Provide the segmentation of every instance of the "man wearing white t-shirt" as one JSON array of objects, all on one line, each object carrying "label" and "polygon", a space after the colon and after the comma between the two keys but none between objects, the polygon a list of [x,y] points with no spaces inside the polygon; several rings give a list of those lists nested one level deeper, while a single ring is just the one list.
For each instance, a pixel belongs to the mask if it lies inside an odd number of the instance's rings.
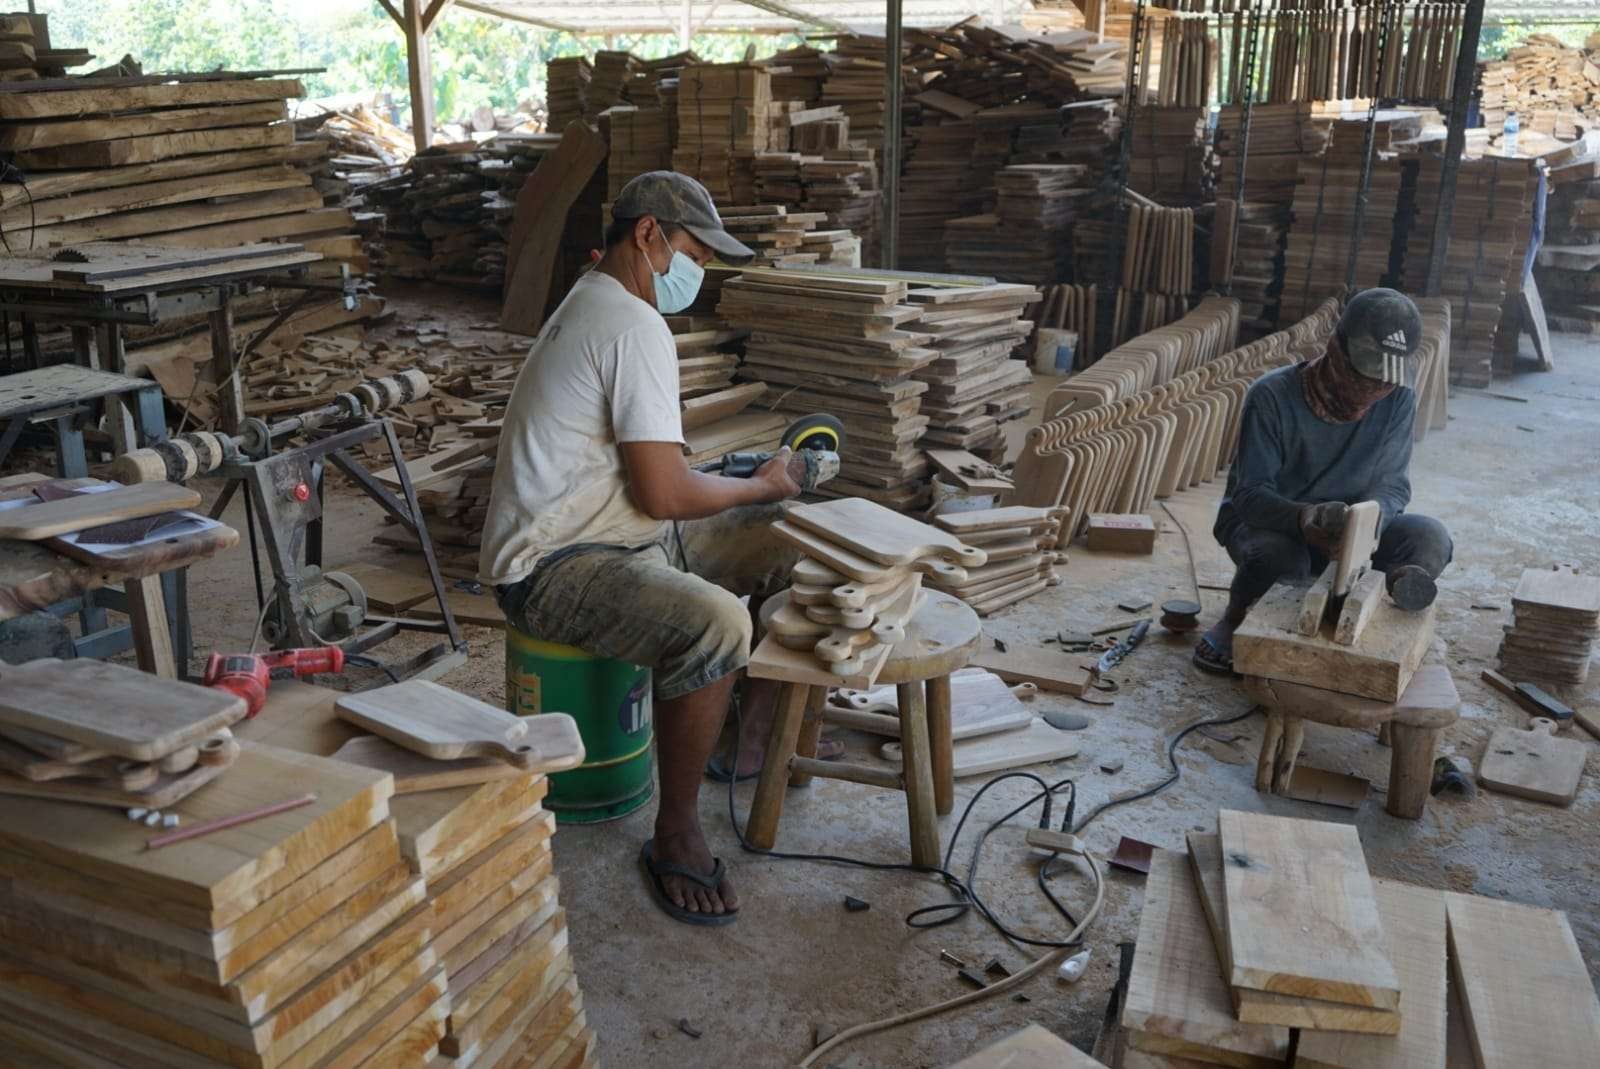
[{"label": "man wearing white t-shirt", "polygon": [[503,427],[480,557],[480,578],[494,586],[509,624],[535,637],[652,668],[661,796],[654,835],[641,854],[657,902],[676,919],[703,924],[729,923],[738,909],[738,898],[706,844],[696,811],[700,778],[722,727],[735,681],[748,660],[753,624],[738,595],[764,596],[784,587],[795,557],[767,531],[780,502],[801,490],[788,471],[786,450],[746,480],[696,472],[684,460],[675,342],[662,316],[686,309],[698,292],[705,263],[715,256],[737,267],[754,254],[725,231],[707,190],[688,176],[659,170],[632,179],[614,202],[602,259],[577,284],[544,326],[511,392]]}]

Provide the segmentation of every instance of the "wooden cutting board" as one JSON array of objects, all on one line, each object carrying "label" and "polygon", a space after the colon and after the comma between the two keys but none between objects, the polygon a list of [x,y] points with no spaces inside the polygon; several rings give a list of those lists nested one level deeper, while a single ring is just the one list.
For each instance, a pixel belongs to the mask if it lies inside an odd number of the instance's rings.
[{"label": "wooden cutting board", "polygon": [[1554,723],[1540,718],[1529,729],[1499,728],[1491,736],[1479,765],[1478,780],[1482,786],[1503,793],[1569,807],[1575,799],[1586,763],[1589,747],[1584,741],[1554,737],[1545,727],[1554,728]]},{"label": "wooden cutting board", "polygon": [[939,558],[922,558],[907,566],[883,565],[808,529],[783,521],[777,521],[770,526],[773,533],[811,558],[855,581],[873,584],[898,581],[910,570],[922,571],[952,584],[966,581],[968,574],[964,568]]},{"label": "wooden cutting board", "polygon": [[[1080,746],[1072,733],[1062,732],[1045,724],[1042,719],[1031,718],[1023,727],[984,735],[952,743],[954,777],[959,778],[1074,757],[1080,752]],[[880,753],[885,759],[898,760],[902,757],[899,742],[890,742],[880,747]]]},{"label": "wooden cutting board", "polygon": [[1349,507],[1346,525],[1341,541],[1338,555],[1334,562],[1335,572],[1330,593],[1335,597],[1343,596],[1349,592],[1356,578],[1370,562],[1379,540],[1378,527],[1381,516],[1380,506],[1374,501],[1364,501]]},{"label": "wooden cutting board", "polygon": [[45,659],[14,667],[0,665],[0,722],[78,742],[105,753],[150,762],[210,735],[242,719],[247,709],[243,699],[226,692],[180,681],[160,679],[129,667],[91,659],[64,661]]},{"label": "wooden cutting board", "polygon": [[197,764],[188,771],[174,775],[161,775],[142,790],[127,790],[114,780],[67,779],[36,782],[8,774],[0,774],[0,794],[67,801],[121,808],[140,806],[149,809],[163,809],[179,802],[226,772],[239,753],[238,743],[230,741],[220,761],[210,764]]},{"label": "wooden cutting board", "polygon": [[965,545],[954,535],[862,498],[842,498],[822,502],[790,506],[785,517],[792,523],[841,545],[883,566],[909,565],[928,557],[944,558],[959,566],[974,567],[984,564],[988,558],[983,550]]},{"label": "wooden cutting board", "polygon": [[526,737],[530,721],[430,681],[412,680],[338,698],[335,704],[339,717],[415,752],[434,759],[453,760],[474,756],[495,757],[528,771],[536,767],[544,757]]},{"label": "wooden cutting board", "polygon": [[101,525],[176,510],[193,509],[203,500],[198,492],[177,484],[160,481],[132,485],[94,493],[78,493],[55,500],[0,510],[0,538],[36,541]]},{"label": "wooden cutting board", "polygon": [[[135,762],[113,757],[76,764],[43,757],[4,739],[0,739],[0,770],[29,781],[44,782],[79,777],[91,780],[113,781],[126,791],[151,787],[158,775],[157,765],[145,762]],[[193,747],[185,749],[194,753]]]},{"label": "wooden cutting board", "polygon": [[[1027,726],[1035,714],[1023,705],[1016,692],[997,676],[984,670],[964,669],[951,675],[952,737],[956,741]],[[894,738],[900,735],[897,686],[883,685],[866,691],[842,690],[833,694],[822,715],[830,722]]]},{"label": "wooden cutting board", "polygon": [[535,746],[541,759],[532,771],[493,757],[469,757],[452,760],[439,760],[430,758],[377,736],[366,736],[349,741],[331,755],[333,759],[393,773],[396,794],[408,794],[477,784],[527,774],[531,771],[548,773],[566,770],[582,764],[584,748],[574,720],[565,714],[552,713],[528,718],[529,729],[523,740]]}]

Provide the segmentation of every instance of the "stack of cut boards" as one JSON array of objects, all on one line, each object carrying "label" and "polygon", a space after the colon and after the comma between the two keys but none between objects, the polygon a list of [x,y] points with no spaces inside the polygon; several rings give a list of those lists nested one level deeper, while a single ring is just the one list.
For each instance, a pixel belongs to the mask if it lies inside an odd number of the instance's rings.
[{"label": "stack of cut boards", "polygon": [[546,130],[562,131],[574,120],[592,120],[595,116],[588,103],[588,88],[592,78],[592,65],[585,56],[552,58],[546,65],[548,117],[546,121]]},{"label": "stack of cut boards", "polygon": [[951,220],[944,231],[947,260],[950,270],[1045,286],[1071,273],[1071,228],[1094,185],[1089,166],[1080,164],[1028,164],[1004,167],[993,175],[999,199],[994,213]]},{"label": "stack of cut boards", "polygon": [[[719,207],[718,211],[728,232],[756,252],[751,266],[784,266],[822,262],[832,259],[835,245],[853,246],[854,236],[848,232],[824,231],[825,240],[811,238],[817,226],[827,220],[827,213],[792,211],[780,204],[753,204]],[[821,251],[825,246],[827,255]]]},{"label": "stack of cut boards", "polygon": [[[752,64],[732,63],[728,64],[692,64],[682,69],[678,85],[678,138],[672,154],[673,169],[700,179],[717,203],[749,204],[754,202],[753,154],[768,149],[771,130],[771,72]],[[591,82],[591,101],[596,90]]]},{"label": "stack of cut boards", "polygon": [[1600,1004],[1564,913],[1370,877],[1357,832],[1352,826],[1223,810],[1217,834],[1189,833],[1187,855],[1156,849],[1147,881],[1135,955],[1121,1022],[1131,1049],[1124,1065],[1150,1068],[1207,1065],[1325,1069],[1410,1069],[1475,1064],[1486,1069],[1590,1065],[1600,1036]]},{"label": "stack of cut boards", "polygon": [[1500,670],[1516,680],[1537,680],[1580,685],[1586,681],[1595,641],[1600,635],[1600,577],[1576,574],[1570,567],[1557,566],[1549,569],[1525,569],[1512,598],[1514,623],[1503,628],[1505,634],[1498,652]]},{"label": "stack of cut boards", "polygon": [[1051,419],[1028,431],[1014,473],[1015,487],[1003,503],[1070,510],[1062,526],[1062,543],[1069,542],[1082,529],[1091,513],[1146,513],[1154,499],[1213,479],[1229,462],[1235,449],[1245,393],[1251,383],[1270,370],[1316,355],[1326,346],[1338,316],[1338,304],[1330,299],[1308,319],[1221,356],[1166,383],[1099,407]]},{"label": "stack of cut boards", "polygon": [[1205,107],[1139,107],[1134,114],[1133,147],[1128,178],[1129,187],[1162,204],[1196,205],[1205,201],[1214,179],[1215,162],[1209,141],[1207,114]]},{"label": "stack of cut boards", "polygon": [[[607,167],[607,205],[615,201],[621,190],[632,178],[647,172],[670,169],[672,150],[666,116],[660,107],[637,107],[629,105],[616,105],[603,112],[602,119],[607,128],[609,144]],[[564,130],[564,124],[547,126],[553,130]]]},{"label": "stack of cut boards", "polygon": [[1164,384],[1238,347],[1239,301],[1223,297],[1208,297],[1179,321],[1141,335],[1108,352],[1095,363],[1052,389],[1044,408],[1046,419],[1097,407]]},{"label": "stack of cut boards", "polygon": [[764,624],[777,643],[789,649],[811,651],[821,666],[834,675],[872,682],[922,601],[924,572],[964,581],[968,568],[985,564],[986,553],[941,530],[857,497],[789,506],[784,519],[773,523],[773,533],[800,553],[789,592],[776,610],[764,615]]},{"label": "stack of cut boards", "polygon": [[[973,164],[977,130],[971,117],[937,116],[934,109],[924,107],[922,124],[905,128],[904,168],[900,183],[901,236],[899,252],[900,266],[911,271],[941,271],[947,269],[946,227],[982,204],[981,182]],[[1013,272],[1001,277],[1016,281],[1033,281],[1025,275]],[[1018,264],[1034,251],[1017,248]],[[967,270],[949,262],[949,270]]]},{"label": "stack of cut boards", "polygon": [[955,582],[938,576],[930,577],[930,586],[961,599],[984,617],[1060,583],[1054,567],[1065,562],[1066,555],[1056,551],[1062,521],[1069,513],[1064,509],[1011,506],[992,509],[947,513],[934,516],[931,522],[970,545],[983,549],[989,558],[983,566],[966,569],[967,579]]},{"label": "stack of cut boards", "polygon": [[1600,161],[1593,153],[1593,139],[1587,138],[1545,158],[1551,169],[1545,235],[1538,252],[1534,271],[1538,292],[1547,313],[1549,327],[1566,332],[1590,334],[1600,332],[1600,274],[1593,270],[1600,265]]}]

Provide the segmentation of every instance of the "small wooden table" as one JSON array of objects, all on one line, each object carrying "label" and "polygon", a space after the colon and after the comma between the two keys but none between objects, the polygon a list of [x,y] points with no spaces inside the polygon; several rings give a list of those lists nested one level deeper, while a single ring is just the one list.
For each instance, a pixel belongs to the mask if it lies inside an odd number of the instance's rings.
[{"label": "small wooden table", "polygon": [[[773,847],[787,787],[805,785],[814,776],[846,780],[905,792],[913,864],[935,867],[940,862],[937,816],[951,812],[954,802],[950,673],[966,666],[980,644],[983,629],[975,612],[961,600],[934,590],[924,590],[922,604],[905,625],[906,637],[892,647],[875,683],[897,685],[902,757],[899,771],[842,761],[819,761],[815,757],[828,688],[847,684],[808,652],[784,649],[769,633],[753,653],[748,672],[754,678],[771,678],[783,681],[761,776],[745,830],[751,843],[766,850]],[[762,609],[764,619],[788,600],[786,592],[769,599]]]}]

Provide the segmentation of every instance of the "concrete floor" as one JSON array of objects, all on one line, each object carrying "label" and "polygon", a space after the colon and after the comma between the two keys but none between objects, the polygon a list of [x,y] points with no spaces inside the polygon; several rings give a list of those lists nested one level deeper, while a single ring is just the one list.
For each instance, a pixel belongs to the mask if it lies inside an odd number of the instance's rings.
[{"label": "concrete floor", "polygon": [[[950,900],[933,877],[759,858],[742,852],[728,821],[725,789],[707,787],[701,807],[715,850],[728,861],[746,907],[732,927],[703,931],[671,922],[653,906],[635,856],[651,825],[653,806],[608,826],[563,828],[555,846],[580,980],[606,1064],[744,1066],[793,1064],[810,1049],[814,1027],[841,1028],[954,996],[968,990],[938,955],[944,949],[978,966],[995,957],[1015,969],[1033,957],[972,915],[934,931],[914,931],[903,922],[908,911]],[[1600,342],[1557,335],[1555,373],[1522,375],[1493,387],[1524,402],[1458,389],[1451,401],[1451,425],[1418,446],[1413,466],[1414,508],[1447,521],[1457,542],[1457,560],[1442,579],[1438,632],[1464,702],[1461,722],[1446,732],[1443,749],[1476,760],[1492,727],[1524,724],[1525,715],[1483,685],[1521,568],[1564,560],[1597,568],[1593,522],[1600,513]],[[1251,786],[1262,721],[1257,717],[1189,738],[1178,753],[1180,783],[1154,798],[1111,810],[1085,833],[1095,851],[1109,852],[1123,833],[1179,850],[1188,830],[1215,830],[1217,809],[1232,806],[1358,825],[1374,874],[1565,909],[1592,971],[1600,974],[1600,831],[1595,827],[1600,779],[1590,774],[1573,808],[1564,809],[1487,793],[1435,800],[1419,823],[1394,820],[1382,810],[1389,752],[1356,732],[1309,725],[1303,762],[1370,778],[1374,792],[1358,812],[1257,795]],[[1079,757],[1034,770],[1051,781],[1072,777],[1080,790],[1079,811],[1162,780],[1168,739],[1188,723],[1239,714],[1250,706],[1232,682],[1203,675],[1189,665],[1189,641],[1156,632],[1114,675],[1121,687],[1108,708],[1044,694],[1039,708],[1068,708],[1092,717]],[[1023,988],[1027,1002],[1009,997],[847,1045],[829,1063],[853,1069],[943,1066],[1033,1020],[1085,1048],[1091,1046],[1116,974],[1117,944],[1137,935],[1141,878],[1114,871],[1101,918],[1088,934],[1091,968],[1075,987],[1040,978]],[[1123,557],[1073,548],[1060,586],[988,621],[987,632],[1017,647],[1124,615],[1115,602],[1192,596],[1180,522],[1188,529],[1202,582],[1225,582],[1231,568],[1208,534],[1221,481],[1180,494],[1152,511],[1164,527],[1154,557]],[[789,795],[778,845],[788,851],[838,853],[878,861],[907,860],[902,796],[843,782],[819,781]],[[1038,892],[1021,824],[991,836],[978,882],[985,899],[1017,931],[1055,939],[1069,927]],[[255,619],[245,549],[192,573],[198,650],[243,648]],[[377,509],[341,490],[333,495],[330,564],[382,558],[370,542]],[[497,703],[503,698],[501,637],[497,631],[468,627],[472,660],[443,681]],[[1007,782],[982,801],[973,819],[990,821],[1028,796],[1028,787]],[[1075,910],[1089,902],[1089,880],[1068,873],[1055,880],[1056,892]],[[453,298],[445,317],[481,322],[482,310]],[[986,778],[957,782],[957,814]],[[956,854],[956,869],[965,870],[972,840],[970,828]],[[1205,618],[1215,618],[1224,595],[1207,589]],[[846,894],[871,902],[867,912],[845,912]],[[1100,757],[1126,761],[1114,776],[1097,770]],[[1585,692],[1564,697],[1594,705],[1598,672]],[[742,819],[752,789],[740,787],[734,801]],[[697,1040],[675,1029],[681,1017],[702,1032]],[[866,739],[845,735],[853,751],[867,753]],[[409,643],[397,642],[381,653],[396,660]],[[402,300],[402,316],[422,305]]]}]

